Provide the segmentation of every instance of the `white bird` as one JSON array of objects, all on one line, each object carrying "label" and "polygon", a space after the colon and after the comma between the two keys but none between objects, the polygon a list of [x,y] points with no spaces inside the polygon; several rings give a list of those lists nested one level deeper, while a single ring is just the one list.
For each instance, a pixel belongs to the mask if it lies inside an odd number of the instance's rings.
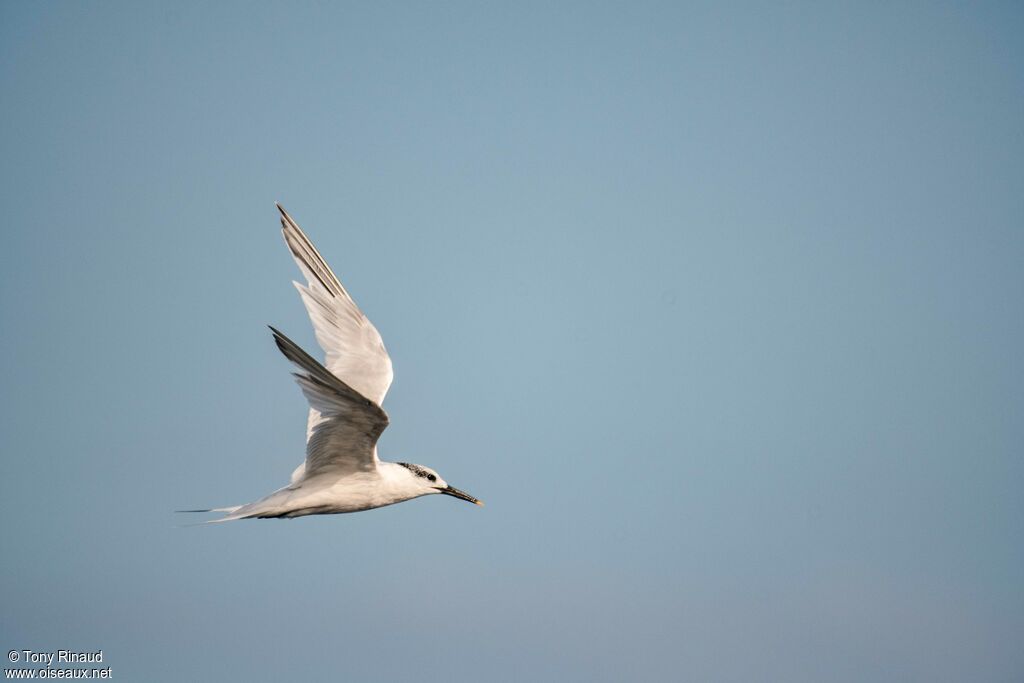
[{"label": "white bird", "polygon": [[326,354],[323,366],[277,329],[271,327],[277,347],[300,371],[293,374],[310,406],[305,461],[294,470],[289,484],[254,502],[238,506],[182,512],[222,512],[227,514],[211,523],[250,518],[290,518],[318,514],[334,514],[368,510],[432,494],[445,494],[483,506],[483,502],[448,484],[431,468],[416,464],[379,461],[376,443],[390,420],[381,405],[393,379],[392,364],[379,333],[350,296],[311,242],[279,203],[284,240],[307,281],[306,286],[294,281],[307,310],[318,342]]}]

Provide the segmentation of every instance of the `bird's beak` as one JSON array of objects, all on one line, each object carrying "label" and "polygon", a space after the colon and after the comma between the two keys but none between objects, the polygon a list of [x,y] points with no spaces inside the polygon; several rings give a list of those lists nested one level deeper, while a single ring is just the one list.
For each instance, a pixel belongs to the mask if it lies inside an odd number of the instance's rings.
[{"label": "bird's beak", "polygon": [[440,493],[452,496],[475,504],[481,506],[485,505],[483,502],[464,492],[456,488],[449,486],[443,487],[435,487],[438,491]]}]

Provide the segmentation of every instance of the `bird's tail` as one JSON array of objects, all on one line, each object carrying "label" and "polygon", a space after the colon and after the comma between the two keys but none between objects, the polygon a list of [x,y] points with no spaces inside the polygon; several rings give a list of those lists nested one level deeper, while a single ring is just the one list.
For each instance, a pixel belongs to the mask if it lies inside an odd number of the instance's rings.
[{"label": "bird's tail", "polygon": [[174,511],[177,513],[198,513],[215,512],[234,513],[242,507],[240,504],[239,506],[233,506],[220,508],[202,509],[178,510]]},{"label": "bird's tail", "polygon": [[204,513],[215,512],[226,513],[224,517],[208,520],[194,524],[183,525],[186,526],[195,526],[236,520],[245,518],[246,514],[236,514],[244,505],[206,509],[176,510],[175,513]]},{"label": "bird's tail", "polygon": [[225,513],[223,517],[206,521],[200,524],[217,523],[249,518],[268,518],[285,516],[296,507],[287,505],[288,500],[295,494],[296,489],[289,486],[280,489],[257,501],[242,505],[202,510],[183,510],[177,512],[216,512]]}]

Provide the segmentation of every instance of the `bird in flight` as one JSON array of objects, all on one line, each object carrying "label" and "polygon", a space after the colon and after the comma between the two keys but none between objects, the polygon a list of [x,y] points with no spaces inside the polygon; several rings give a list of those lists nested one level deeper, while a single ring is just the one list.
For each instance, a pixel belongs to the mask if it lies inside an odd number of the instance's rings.
[{"label": "bird in flight", "polygon": [[483,502],[445,482],[436,471],[423,465],[379,461],[376,442],[390,421],[381,405],[393,379],[392,363],[376,328],[362,312],[308,238],[284,208],[277,204],[285,241],[308,284],[294,283],[308,312],[317,340],[326,355],[322,365],[276,328],[270,327],[279,350],[299,369],[294,376],[309,404],[305,461],[294,470],[289,484],[254,502],[238,506],[182,512],[220,512],[226,514],[210,523],[250,518],[290,518],[318,514],[348,513],[381,507],[432,494],[446,494],[481,506]]}]

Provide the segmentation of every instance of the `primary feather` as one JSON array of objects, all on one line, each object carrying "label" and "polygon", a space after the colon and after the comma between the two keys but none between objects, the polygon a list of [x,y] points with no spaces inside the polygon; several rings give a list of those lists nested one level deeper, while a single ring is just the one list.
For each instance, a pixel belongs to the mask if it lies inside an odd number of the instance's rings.
[{"label": "primary feather", "polygon": [[311,478],[324,473],[346,474],[358,471],[373,471],[377,463],[376,442],[389,423],[387,414],[376,403],[360,394],[310,356],[280,331],[271,326],[277,346],[285,356],[303,371],[294,375],[312,409],[317,411],[318,418],[307,441],[307,453],[305,463],[305,478]]}]

